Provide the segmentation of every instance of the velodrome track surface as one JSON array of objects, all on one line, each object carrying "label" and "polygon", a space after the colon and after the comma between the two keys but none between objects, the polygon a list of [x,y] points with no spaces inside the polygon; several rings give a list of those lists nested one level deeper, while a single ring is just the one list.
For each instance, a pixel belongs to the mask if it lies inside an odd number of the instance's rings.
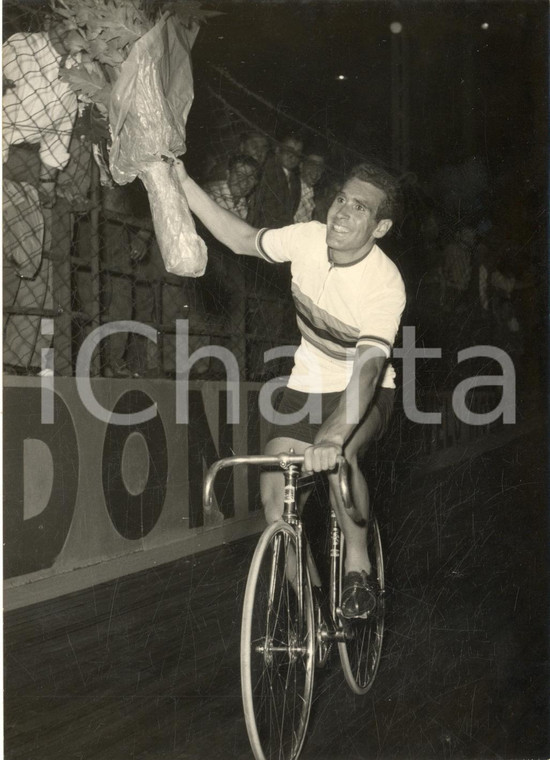
[{"label": "velodrome track surface", "polygon": [[[513,760],[548,758],[548,587],[545,434],[542,428],[490,450],[467,455],[441,469],[394,474],[394,491],[378,501],[387,561],[388,613],[383,662],[371,694],[356,698],[344,683],[336,655],[326,671],[317,672],[314,705],[303,758],[311,760],[423,760],[507,758]],[[182,760],[251,758],[241,706],[239,675],[239,631],[242,596],[254,539],[249,538],[77,593],[6,613],[4,624],[5,656],[5,757],[14,760]]]}]

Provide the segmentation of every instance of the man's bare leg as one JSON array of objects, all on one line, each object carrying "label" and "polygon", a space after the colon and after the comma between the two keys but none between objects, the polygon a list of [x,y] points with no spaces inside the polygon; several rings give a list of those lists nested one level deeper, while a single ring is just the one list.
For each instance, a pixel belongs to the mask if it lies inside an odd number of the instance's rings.
[{"label": "man's bare leg", "polygon": [[[337,516],[340,527],[343,531],[346,544],[345,572],[359,572],[363,570],[370,576],[371,570],[371,563],[367,548],[367,528],[366,524],[362,526],[356,524],[348,514],[343,505],[337,475],[331,474],[329,478],[330,495],[331,505]],[[350,462],[348,461],[353,503],[360,512],[366,523],[368,523],[369,511],[369,491],[367,483],[359,468],[356,458]]]},{"label": "man's bare leg", "polygon": [[368,486],[358,464],[358,454],[366,448],[379,432],[382,420],[378,409],[374,407],[346,444],[345,455],[349,465],[351,492],[355,507],[359,510],[365,521],[366,525],[357,525],[348,514],[343,506],[336,473],[329,475],[331,502],[336,514],[345,539],[345,573],[342,592],[341,605],[344,617],[366,617],[375,610],[377,602],[377,588],[376,579],[372,577],[372,567],[367,546],[367,535],[370,500]]}]

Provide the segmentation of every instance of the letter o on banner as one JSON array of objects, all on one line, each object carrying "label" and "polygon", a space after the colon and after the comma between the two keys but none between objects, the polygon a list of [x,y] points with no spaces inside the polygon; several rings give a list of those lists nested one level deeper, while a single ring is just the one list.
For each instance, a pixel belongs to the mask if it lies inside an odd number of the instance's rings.
[{"label": "letter o on banner", "polygon": [[[119,534],[127,539],[134,540],[142,538],[152,530],[160,517],[166,496],[168,464],[166,433],[161,419],[158,414],[152,419],[136,425],[108,425],[105,437],[102,462],[103,491],[108,512],[113,525]],[[131,391],[124,394],[116,403],[113,413],[129,415],[150,407],[152,399],[143,391]]]}]

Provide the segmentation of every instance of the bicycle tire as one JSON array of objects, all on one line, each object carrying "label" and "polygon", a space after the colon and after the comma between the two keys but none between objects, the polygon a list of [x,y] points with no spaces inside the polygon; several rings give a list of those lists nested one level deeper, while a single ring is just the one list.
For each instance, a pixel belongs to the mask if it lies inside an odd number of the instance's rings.
[{"label": "bicycle tire", "polygon": [[251,563],[244,597],[241,636],[241,677],[242,695],[246,726],[251,746],[256,760],[296,760],[304,742],[311,708],[316,644],[313,600],[308,570],[304,568],[304,600],[302,617],[298,616],[297,594],[286,573],[286,556],[291,546],[296,556],[296,531],[282,520],[267,527],[261,535]]},{"label": "bicycle tire", "polygon": [[[384,587],[384,570],[383,553],[379,527],[376,519],[372,516],[368,532],[369,555],[375,569],[380,591],[375,612],[367,619],[351,619],[342,621],[346,632],[346,640],[338,642],[341,663],[345,678],[352,691],[358,694],[366,694],[372,686],[379,667],[382,651],[385,610]],[[343,534],[341,532],[340,553],[340,596],[344,570],[345,547]]]}]

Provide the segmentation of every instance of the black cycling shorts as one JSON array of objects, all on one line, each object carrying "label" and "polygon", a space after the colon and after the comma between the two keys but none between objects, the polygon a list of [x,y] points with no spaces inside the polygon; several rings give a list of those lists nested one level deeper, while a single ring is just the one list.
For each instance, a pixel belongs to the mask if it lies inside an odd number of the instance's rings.
[{"label": "black cycling shorts", "polygon": [[[271,421],[268,431],[267,441],[280,437],[285,437],[312,444],[318,431],[323,423],[332,413],[335,409],[343,392],[337,392],[321,394],[309,394],[286,387],[280,394],[274,406],[277,412],[283,414],[295,413],[304,408],[309,399],[313,409],[321,409],[320,419],[310,419],[309,415],[305,414],[300,421],[279,423]],[[370,415],[373,408],[377,407],[380,413],[381,422],[371,440],[379,440],[385,432],[389,424],[394,404],[395,389],[382,387],[379,386],[371,403],[360,424]]]}]

